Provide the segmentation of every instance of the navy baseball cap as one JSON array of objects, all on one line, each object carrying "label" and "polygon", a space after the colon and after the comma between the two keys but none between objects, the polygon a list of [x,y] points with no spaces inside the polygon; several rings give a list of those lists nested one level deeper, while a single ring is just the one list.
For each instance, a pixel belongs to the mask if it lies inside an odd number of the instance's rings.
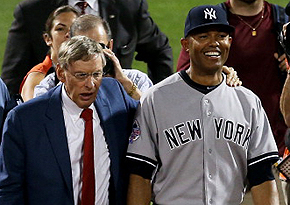
[{"label": "navy baseball cap", "polygon": [[188,14],[185,22],[184,37],[187,37],[190,32],[198,28],[206,27],[212,25],[217,25],[221,27],[223,29],[225,29],[225,31],[230,33],[234,31],[234,27],[229,25],[228,21],[227,20],[227,14],[225,10],[218,6],[210,5],[204,5],[196,7],[195,7],[190,10]]}]

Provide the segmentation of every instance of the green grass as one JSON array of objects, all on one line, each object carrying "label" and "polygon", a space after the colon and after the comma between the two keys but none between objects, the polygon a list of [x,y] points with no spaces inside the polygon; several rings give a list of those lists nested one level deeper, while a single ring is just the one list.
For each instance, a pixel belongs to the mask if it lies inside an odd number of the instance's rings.
[{"label": "green grass", "polygon": [[[166,34],[169,38],[170,44],[173,50],[174,62],[174,69],[175,69],[178,56],[179,56],[180,46],[180,39],[183,35],[184,23],[186,16],[190,8],[197,5],[208,4],[216,4],[222,2],[215,0],[147,0],[149,5],[149,11],[154,20],[158,25],[162,32]],[[16,5],[21,0],[2,0],[0,10],[1,15],[0,16],[0,69],[2,68],[2,64],[4,55],[5,46],[9,28],[13,19],[13,11]],[[132,67],[139,69],[146,72],[146,66],[144,63],[135,61]],[[270,0],[269,2],[275,3],[284,6],[290,1],[286,0]]]}]

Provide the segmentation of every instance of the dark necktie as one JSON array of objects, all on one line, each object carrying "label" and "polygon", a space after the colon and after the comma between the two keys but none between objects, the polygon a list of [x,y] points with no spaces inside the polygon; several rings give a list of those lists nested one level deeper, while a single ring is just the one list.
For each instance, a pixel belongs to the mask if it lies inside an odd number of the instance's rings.
[{"label": "dark necktie", "polygon": [[85,14],[85,9],[87,8],[88,4],[86,1],[81,1],[76,4],[81,10],[81,14]]},{"label": "dark necktie", "polygon": [[81,205],[94,205],[95,197],[95,186],[94,165],[94,153],[93,126],[92,115],[93,111],[90,109],[84,109],[81,115],[81,116],[85,121],[85,126],[84,145],[83,166],[82,186],[82,190]]}]

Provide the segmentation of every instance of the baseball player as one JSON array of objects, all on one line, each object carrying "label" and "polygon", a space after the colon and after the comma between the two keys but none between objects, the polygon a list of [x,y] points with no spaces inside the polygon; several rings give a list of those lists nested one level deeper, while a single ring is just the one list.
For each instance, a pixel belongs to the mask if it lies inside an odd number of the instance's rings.
[{"label": "baseball player", "polygon": [[279,204],[278,193],[271,169],[272,164],[278,159],[278,151],[265,113],[257,96],[244,87],[230,87],[225,85],[225,77],[222,73],[222,67],[228,57],[231,41],[230,33],[234,30],[227,22],[225,12],[217,6],[205,5],[191,9],[186,19],[184,37],[180,42],[190,56],[190,69],[176,73],[149,89],[141,98],[129,143],[127,157],[131,174],[128,192],[128,204],[149,204],[152,199],[153,204],[196,205],[204,204],[229,205],[240,204],[243,199],[246,181],[249,181],[253,198],[255,204]]}]

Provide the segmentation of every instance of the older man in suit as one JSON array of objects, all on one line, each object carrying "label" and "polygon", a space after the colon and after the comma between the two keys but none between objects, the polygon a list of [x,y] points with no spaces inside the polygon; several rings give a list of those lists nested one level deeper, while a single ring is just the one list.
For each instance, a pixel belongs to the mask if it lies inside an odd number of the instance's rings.
[{"label": "older man in suit", "polygon": [[[41,96],[16,107],[10,112],[4,125],[3,134],[3,139],[0,151],[0,205],[23,204],[37,205],[54,204],[125,204],[125,198],[128,177],[124,169],[124,156],[128,142],[128,138],[132,125],[132,119],[138,103],[128,96],[121,85],[113,78],[102,78],[102,72],[105,62],[104,55],[100,45],[86,37],[77,36],[62,45],[59,54],[59,64],[57,68],[57,75],[63,85],[56,87],[47,93]],[[89,111],[92,115],[92,124],[88,129],[84,115]],[[87,138],[87,130],[92,130],[94,139]],[[88,147],[92,150],[87,151]]]},{"label": "older man in suit", "polygon": [[[158,82],[173,73],[173,63],[172,50],[169,44],[168,38],[161,32],[148,13],[148,5],[146,0],[93,0],[88,2],[85,12],[98,15],[107,20],[112,30],[112,36],[115,40],[113,50],[120,61],[123,68],[131,68],[135,50],[137,53],[136,60],[147,62],[149,75],[154,83]],[[48,16],[53,10],[62,5],[68,4],[77,8],[80,0],[26,0],[18,4],[14,12],[15,19],[9,32],[1,75],[8,88],[11,93],[18,93],[19,86],[23,78],[30,69],[37,64],[43,61],[48,49],[42,38],[45,22]]]}]

